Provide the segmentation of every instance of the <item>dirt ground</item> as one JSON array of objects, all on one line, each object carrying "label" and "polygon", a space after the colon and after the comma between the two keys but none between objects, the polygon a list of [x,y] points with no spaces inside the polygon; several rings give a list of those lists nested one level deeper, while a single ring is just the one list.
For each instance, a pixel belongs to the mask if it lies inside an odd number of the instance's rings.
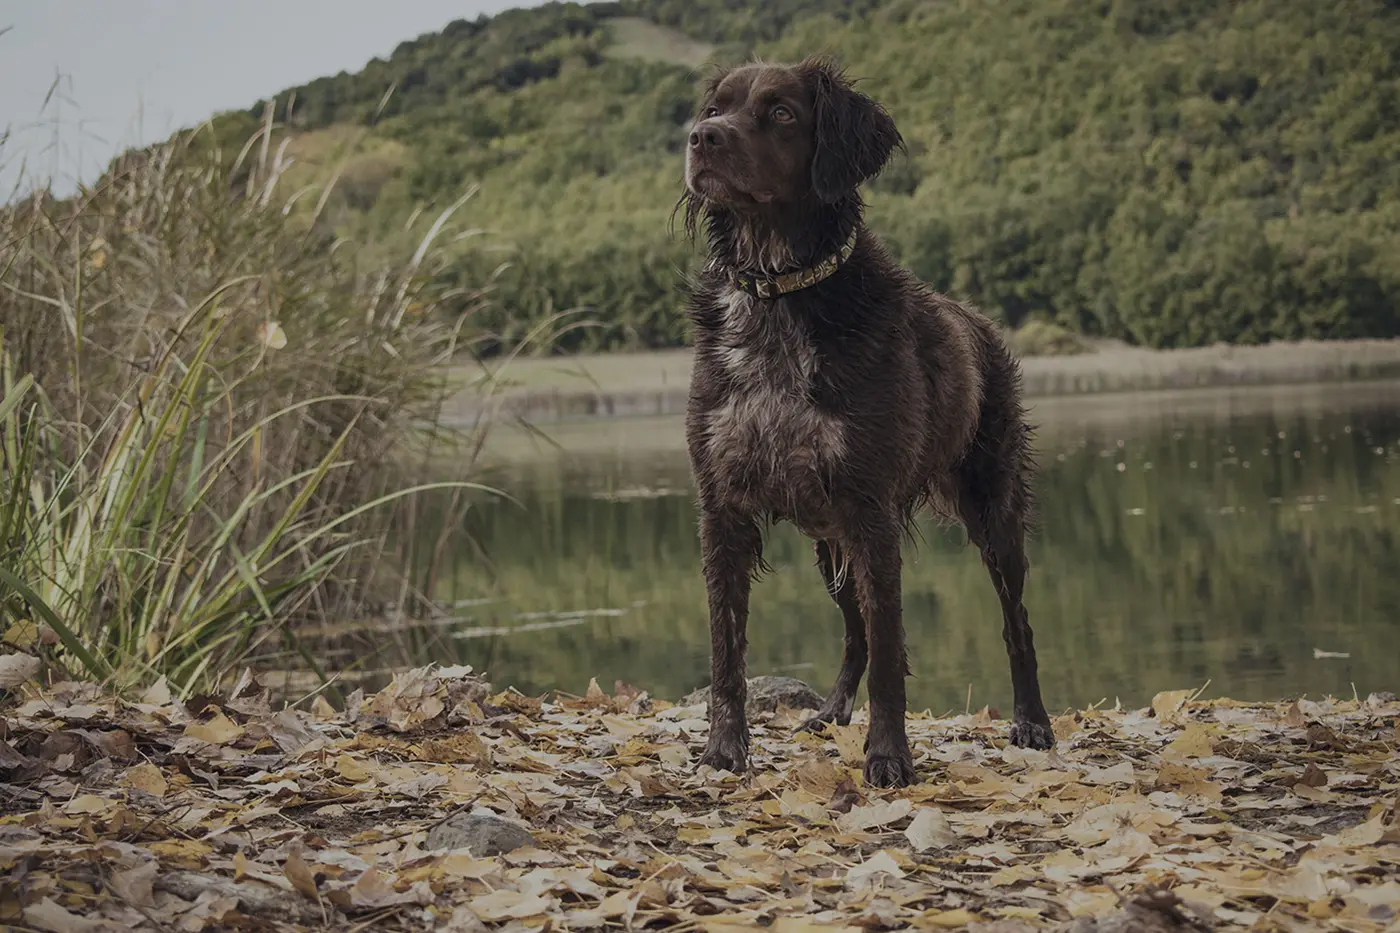
[{"label": "dirt ground", "polygon": [[343,710],[318,699],[278,710],[253,678],[227,695],[176,700],[163,685],[124,701],[85,685],[23,686],[6,702],[0,757],[0,921],[14,928],[52,931],[139,930],[580,930],[835,931],[984,929],[989,933],[1051,929],[1088,933],[1185,930],[1384,931],[1396,929],[1400,892],[1400,705],[1393,695],[1256,704],[1200,699],[1192,689],[1161,693],[1148,708],[1069,711],[1054,720],[1058,744],[1050,753],[1008,747],[1006,721],[988,708],[952,718],[909,718],[920,784],[894,792],[867,787],[861,779],[863,715],[820,736],[793,731],[806,713],[782,706],[752,715],[752,768],[741,777],[696,766],[707,731],[704,705],[672,705],[620,684],[579,697],[496,691],[466,668],[407,671],[376,696],[351,695]]}]

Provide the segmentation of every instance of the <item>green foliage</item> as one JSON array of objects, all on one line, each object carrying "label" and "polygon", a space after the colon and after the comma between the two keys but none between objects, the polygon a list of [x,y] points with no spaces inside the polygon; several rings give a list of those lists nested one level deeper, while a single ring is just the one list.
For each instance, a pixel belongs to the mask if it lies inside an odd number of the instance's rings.
[{"label": "green foliage", "polygon": [[330,250],[319,233],[315,198],[290,211],[279,161],[255,155],[243,163],[212,156],[183,136],[124,161],[99,188],[65,204],[40,195],[0,210],[0,595],[0,631],[16,623],[43,623],[58,637],[55,664],[126,687],[164,676],[184,692],[215,686],[255,650],[264,655],[298,648],[284,639],[291,620],[355,614],[406,596],[394,569],[407,559],[384,548],[391,534],[404,532],[405,511],[386,507],[420,488],[463,483],[412,484],[449,437],[427,431],[451,390],[440,367],[459,351],[458,327],[434,309],[441,298],[431,237],[382,263],[342,243]]},{"label": "green foliage", "polygon": [[887,0],[757,3],[734,0],[624,0],[618,3],[554,4],[463,23],[404,44],[357,75],[330,76],[277,98],[277,109],[301,140],[366,123],[401,148],[328,212],[335,232],[390,243],[411,235],[415,210],[442,207],[476,184],[475,235],[452,242],[453,276],[496,275],[492,309],[474,321],[506,347],[550,315],[581,308],[599,325],[572,331],[569,347],[675,346],[686,334],[676,284],[697,253],[669,231],[670,211],[680,190],[682,143],[702,72],[667,57],[666,43],[609,55],[612,19],[639,17],[686,32],[674,49],[712,42],[726,62],[754,53],[774,61],[833,51],[895,115],[910,145],[869,188],[872,222],[914,272],[1015,327],[1034,316],[1079,332],[1157,347],[1400,334],[1400,208],[1400,9],[1384,0],[1344,0],[1328,4],[1256,0],[1020,0],[997,4]]},{"label": "green foliage", "polygon": [[1067,356],[1092,352],[1092,348],[1076,334],[1057,324],[1037,318],[1026,321],[1023,326],[1007,335],[1014,351],[1021,357],[1042,356]]}]

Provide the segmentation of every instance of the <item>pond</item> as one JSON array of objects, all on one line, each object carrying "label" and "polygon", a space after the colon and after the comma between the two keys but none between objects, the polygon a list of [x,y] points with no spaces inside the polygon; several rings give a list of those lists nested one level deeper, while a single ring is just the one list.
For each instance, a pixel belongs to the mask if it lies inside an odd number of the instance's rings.
[{"label": "pond", "polygon": [[[1032,400],[1031,419],[1038,424],[1040,529],[1032,544],[1026,606],[1036,635],[1045,701],[1052,711],[1098,703],[1143,705],[1159,690],[1204,687],[1204,695],[1254,699],[1391,690],[1400,688],[1400,384],[1221,390]],[[708,682],[708,629],[691,486],[680,419],[624,419],[539,426],[548,441],[516,428],[498,428],[486,454],[498,468],[487,478],[512,496],[470,510],[432,595],[453,606],[451,620],[397,634],[400,663],[470,663],[499,686],[583,693],[593,676],[609,692],[617,679],[672,700]],[[904,558],[904,608],[913,675],[908,684],[910,707],[940,713],[988,706],[1010,711],[1010,685],[997,602],[987,575],[960,529],[924,522]],[[808,540],[785,524],[769,531],[764,554],[775,570],[755,585],[751,605],[749,674],[790,674],[827,691],[839,666],[843,623],[821,584]]]}]

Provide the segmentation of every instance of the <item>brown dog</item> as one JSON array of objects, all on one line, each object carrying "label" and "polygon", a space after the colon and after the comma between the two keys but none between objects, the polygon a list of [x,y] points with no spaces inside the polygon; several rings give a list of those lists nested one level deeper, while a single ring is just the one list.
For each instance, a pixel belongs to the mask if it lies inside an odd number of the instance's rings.
[{"label": "brown dog", "polygon": [[762,566],[763,523],[788,519],[814,540],[818,568],[845,621],[845,651],[835,687],[807,727],[849,722],[857,687],[869,661],[870,718],[864,775],[872,786],[903,786],[915,778],[904,722],[906,661],[901,606],[901,542],[922,507],[961,522],[980,551],[999,595],[1014,690],[1012,743],[1046,749],[1055,741],[1039,690],[1032,635],[1022,601],[1033,462],[1020,400],[1019,369],[990,320],[929,288],[896,264],[864,224],[859,185],[879,172],[902,139],[891,117],[828,62],[810,59],[793,66],[745,65],[713,79],[689,138],[683,207],[690,234],[704,221],[710,261],[690,288],[690,311],[696,326],[694,366],[687,417],[688,450],[698,488],[701,540],[712,635],[710,734],[702,763],[737,773],[747,767],[745,655],[750,583]]}]

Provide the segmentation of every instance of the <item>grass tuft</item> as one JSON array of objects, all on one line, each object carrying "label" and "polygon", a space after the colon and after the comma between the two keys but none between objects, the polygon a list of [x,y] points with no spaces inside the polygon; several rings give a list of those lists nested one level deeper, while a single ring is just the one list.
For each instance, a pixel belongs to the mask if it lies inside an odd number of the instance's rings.
[{"label": "grass tuft", "polygon": [[[410,608],[423,598],[401,567],[425,565],[412,549],[413,493],[450,485],[459,509],[484,488],[463,480],[481,438],[476,430],[447,432],[439,428],[442,403],[460,384],[446,382],[444,365],[465,349],[464,329],[486,292],[441,287],[439,239],[468,198],[423,219],[421,236],[401,249],[366,249],[337,237],[325,210],[338,171],[320,183],[287,183],[289,160],[269,112],[258,132],[237,151],[225,151],[203,128],[118,160],[99,183],[62,202],[41,191],[0,211],[0,629],[51,632],[46,658],[58,675],[102,678],[122,690],[164,677],[185,694],[221,684],[254,656],[292,655],[314,669],[315,657],[288,634],[294,621],[362,615],[388,604]],[[460,458],[452,482],[424,482],[446,455]]]}]

